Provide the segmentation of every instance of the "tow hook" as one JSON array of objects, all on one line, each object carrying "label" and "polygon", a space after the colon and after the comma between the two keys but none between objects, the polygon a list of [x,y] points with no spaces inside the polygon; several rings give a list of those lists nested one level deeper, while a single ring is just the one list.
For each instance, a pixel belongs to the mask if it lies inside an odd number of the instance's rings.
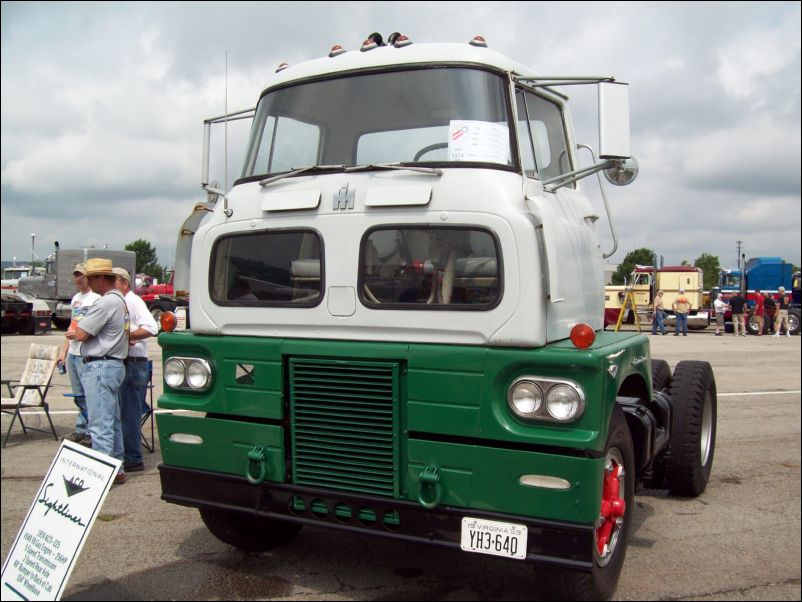
[{"label": "tow hook", "polygon": [[[443,488],[440,482],[440,476],[438,472],[438,467],[433,465],[428,465],[419,476],[420,487],[418,495],[418,501],[425,509],[432,509],[436,507],[440,504],[442,498]],[[424,488],[434,488],[434,498],[430,501],[424,500]]]},{"label": "tow hook", "polygon": [[[265,480],[267,471],[267,458],[263,446],[257,444],[248,454],[248,466],[246,472],[246,476],[249,482],[254,485],[259,485]],[[253,477],[252,474],[254,466],[258,473],[258,477]]]}]

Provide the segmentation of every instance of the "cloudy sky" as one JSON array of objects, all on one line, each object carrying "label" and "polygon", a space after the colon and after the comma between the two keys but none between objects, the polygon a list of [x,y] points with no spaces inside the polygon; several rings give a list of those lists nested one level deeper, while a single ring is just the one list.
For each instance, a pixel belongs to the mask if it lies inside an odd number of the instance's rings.
[{"label": "cloudy sky", "polygon": [[[178,227],[196,202],[205,199],[200,189],[202,119],[224,113],[226,51],[228,55],[228,108],[232,110],[252,107],[268,77],[280,62],[296,63],[326,55],[334,42],[355,50],[369,33],[400,31],[418,42],[466,42],[476,34],[484,34],[492,48],[550,75],[612,75],[631,84],[632,146],[641,168],[638,180],[627,188],[608,190],[620,243],[614,262],[635,248],[650,247],[664,256],[666,263],[692,262],[705,251],[719,256],[722,266],[734,265],[738,239],[748,256],[773,255],[800,264],[800,4],[796,2],[660,3],[423,2],[101,3],[2,2],[2,260],[30,260],[33,232],[37,256],[44,258],[58,239],[62,247],[90,246],[120,248],[139,237],[151,241],[164,265],[172,259]],[[579,141],[598,147],[595,119],[595,97],[572,87]],[[229,142],[229,184],[239,169],[243,134],[232,127]],[[222,183],[222,131],[213,138],[217,177]],[[601,221],[604,249],[610,246],[605,220]],[[592,194],[597,184],[588,178],[583,188]]]}]

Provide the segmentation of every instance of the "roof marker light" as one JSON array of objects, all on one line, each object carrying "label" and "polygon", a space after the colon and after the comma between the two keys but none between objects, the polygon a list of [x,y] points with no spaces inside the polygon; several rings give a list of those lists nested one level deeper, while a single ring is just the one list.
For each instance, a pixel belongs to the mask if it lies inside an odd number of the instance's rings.
[{"label": "roof marker light", "polygon": [[359,50],[363,52],[375,49],[380,45],[375,41],[372,37],[365,40]]},{"label": "roof marker light", "polygon": [[285,62],[283,63],[281,63],[276,70],[276,74],[277,73],[289,67],[289,64]]},{"label": "roof marker light", "polygon": [[328,56],[334,58],[332,57],[338,56],[345,53],[347,51],[341,45],[337,44],[335,44],[331,49],[329,54]]},{"label": "roof marker light", "polygon": [[579,349],[587,349],[595,342],[595,332],[590,325],[583,323],[579,323],[572,328],[570,334],[570,338],[574,346]]},{"label": "roof marker light", "polygon": [[477,35],[468,43],[473,46],[487,48],[487,43],[485,37],[480,35]]},{"label": "roof marker light", "polygon": [[412,40],[405,35],[399,34],[392,43],[395,48],[399,48],[407,46],[412,44]]}]

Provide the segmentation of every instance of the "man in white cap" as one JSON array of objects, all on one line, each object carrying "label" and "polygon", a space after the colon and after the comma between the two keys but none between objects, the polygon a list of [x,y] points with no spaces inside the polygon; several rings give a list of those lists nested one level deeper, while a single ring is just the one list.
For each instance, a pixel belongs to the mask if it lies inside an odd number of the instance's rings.
[{"label": "man in white cap", "polygon": [[[119,391],[125,376],[125,360],[128,355],[128,312],[124,298],[115,287],[116,276],[112,270],[112,260],[93,257],[86,262],[86,276],[93,291],[101,296],[92,306],[75,330],[67,332],[67,339],[81,341],[81,354],[85,365],[82,378],[87,404],[92,449],[123,461],[123,442],[120,416]],[[126,482],[126,472],[121,468],[114,480],[115,485]]]},{"label": "man in white cap", "polygon": [[[81,354],[81,343],[75,340],[66,339],[58,357],[58,362],[65,365],[67,369],[75,402],[79,409],[74,432],[67,435],[63,438],[87,446],[91,446],[88,425],[87,410],[83,387],[81,380],[84,369]],[[76,287],[78,291],[71,300],[71,319],[69,330],[73,330],[89,310],[91,306],[100,296],[92,291],[85,274],[87,269],[84,263],[79,263],[74,268],[73,275]]]},{"label": "man in white cap", "polygon": [[124,468],[126,473],[144,470],[144,466],[141,449],[141,429],[143,410],[150,374],[148,351],[146,339],[158,334],[158,328],[155,321],[143,300],[131,290],[129,273],[123,268],[116,267],[112,269],[116,276],[115,285],[118,291],[124,295],[130,318],[129,351],[126,363],[125,377],[120,392],[120,404],[124,451]]},{"label": "man in white cap", "polygon": [[791,337],[790,332],[788,312],[791,302],[791,296],[787,295],[784,287],[781,285],[778,289],[777,309],[775,321],[775,332],[774,337],[779,337],[781,333],[781,328],[785,325],[786,336]]}]

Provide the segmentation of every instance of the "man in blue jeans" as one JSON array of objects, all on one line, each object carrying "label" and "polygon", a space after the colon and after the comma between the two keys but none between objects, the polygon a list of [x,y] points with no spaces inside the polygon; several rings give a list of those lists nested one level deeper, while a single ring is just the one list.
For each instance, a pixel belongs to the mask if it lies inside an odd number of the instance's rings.
[{"label": "man in blue jeans", "polygon": [[124,450],[124,468],[127,473],[145,470],[141,449],[141,429],[143,410],[145,406],[145,397],[150,376],[148,352],[146,339],[158,333],[158,328],[155,321],[143,300],[130,289],[130,276],[125,269],[117,267],[112,269],[116,276],[115,287],[124,296],[130,319],[129,351],[125,369],[125,376],[121,389],[120,404]]},{"label": "man in blue jeans", "polygon": [[[84,365],[81,355],[81,343],[74,340],[65,340],[58,358],[59,363],[66,365],[75,402],[79,409],[74,432],[66,435],[65,439],[90,447],[91,443],[88,427],[88,416],[83,386],[81,380],[84,369]],[[71,322],[68,330],[73,330],[87,313],[92,304],[101,297],[92,291],[85,276],[86,268],[85,263],[79,263],[74,268],[73,275],[78,292],[73,297],[71,303]]]},{"label": "man in blue jeans", "polygon": [[[80,341],[84,368],[82,378],[87,406],[92,449],[123,461],[123,443],[120,416],[119,393],[125,374],[124,360],[128,357],[128,311],[123,297],[115,287],[116,276],[112,271],[111,259],[93,258],[86,261],[86,276],[92,290],[101,296],[93,305],[74,330],[66,335],[68,339]],[[122,468],[115,477],[114,484],[123,484],[127,478]]]},{"label": "man in blue jeans", "polygon": [[684,289],[679,289],[679,293],[672,305],[676,319],[675,336],[679,336],[679,332],[683,332],[683,336],[687,336],[687,320],[690,309],[690,303],[685,295]]},{"label": "man in blue jeans", "polygon": [[664,291],[659,289],[656,295],[653,306],[653,320],[651,332],[652,335],[656,335],[659,328],[661,335],[665,335],[666,331],[665,324],[664,326],[665,312],[663,299]]}]

